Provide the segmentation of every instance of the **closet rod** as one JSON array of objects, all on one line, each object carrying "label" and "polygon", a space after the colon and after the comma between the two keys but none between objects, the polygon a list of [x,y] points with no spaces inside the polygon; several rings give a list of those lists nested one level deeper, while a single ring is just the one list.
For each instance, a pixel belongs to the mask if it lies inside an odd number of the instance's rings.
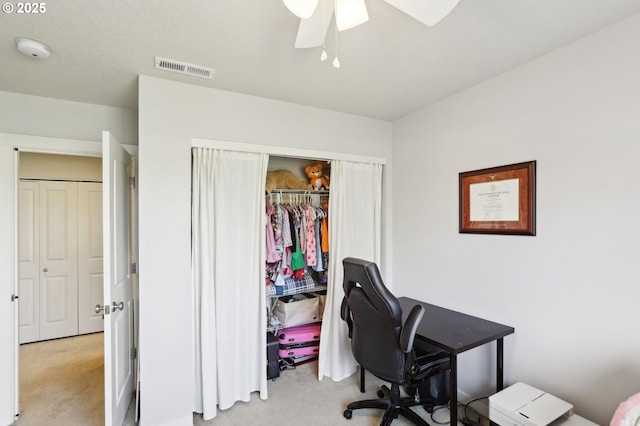
[{"label": "closet rod", "polygon": [[273,190],[272,190],[271,194],[277,193],[284,194],[310,194],[329,195],[330,191],[328,190],[310,190],[288,189],[275,189]]}]

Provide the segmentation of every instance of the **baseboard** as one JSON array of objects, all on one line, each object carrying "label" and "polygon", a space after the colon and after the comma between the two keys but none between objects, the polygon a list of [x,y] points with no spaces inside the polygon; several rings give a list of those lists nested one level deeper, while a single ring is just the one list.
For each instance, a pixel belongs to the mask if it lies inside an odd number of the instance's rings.
[{"label": "baseboard", "polygon": [[[153,422],[153,426],[193,426],[193,413],[188,416],[180,419],[175,419],[167,421],[161,423]],[[142,416],[139,423],[140,426],[145,426],[148,424]]]}]

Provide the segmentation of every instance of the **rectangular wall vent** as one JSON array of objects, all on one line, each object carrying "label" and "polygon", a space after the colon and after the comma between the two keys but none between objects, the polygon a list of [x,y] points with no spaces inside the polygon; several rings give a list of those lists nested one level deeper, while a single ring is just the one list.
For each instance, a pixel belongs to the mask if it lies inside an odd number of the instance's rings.
[{"label": "rectangular wall vent", "polygon": [[188,63],[155,56],[155,68],[168,71],[180,73],[202,78],[212,79],[215,72],[215,69],[205,67]]}]

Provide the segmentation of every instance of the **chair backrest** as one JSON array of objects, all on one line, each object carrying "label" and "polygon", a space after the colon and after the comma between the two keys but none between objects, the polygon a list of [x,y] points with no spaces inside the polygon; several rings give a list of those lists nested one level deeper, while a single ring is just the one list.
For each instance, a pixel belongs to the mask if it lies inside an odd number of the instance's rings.
[{"label": "chair backrest", "polygon": [[400,383],[404,381],[407,354],[402,350],[400,339],[402,328],[402,309],[397,299],[385,286],[375,263],[355,258],[345,258],[343,262],[344,270],[344,277],[343,286],[346,304],[343,302],[343,318],[349,325],[351,337],[352,351],[355,359],[362,367],[384,380]]}]

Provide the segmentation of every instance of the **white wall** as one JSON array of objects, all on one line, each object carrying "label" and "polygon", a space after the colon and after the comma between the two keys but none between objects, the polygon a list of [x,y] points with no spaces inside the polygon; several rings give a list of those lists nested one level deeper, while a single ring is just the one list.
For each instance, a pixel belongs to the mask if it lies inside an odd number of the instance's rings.
[{"label": "white wall", "polygon": [[[614,26],[393,123],[393,153],[395,168],[393,185],[394,287],[401,293],[514,326],[517,333],[505,338],[505,379],[508,385],[521,380],[574,403],[576,412],[600,424],[608,424],[618,403],[640,389],[640,268],[640,186],[637,180],[640,156],[640,57],[636,46],[640,36],[640,14]],[[458,234],[458,173],[537,159],[537,237]],[[482,347],[461,355],[460,390],[472,396],[486,395],[494,384],[494,349]]]},{"label": "white wall", "polygon": [[110,130],[124,144],[137,144],[138,133],[137,120],[137,112],[119,108],[21,94],[9,92],[0,91],[0,132],[58,138],[98,141],[102,141],[102,130]]},{"label": "white wall", "polygon": [[191,139],[197,138],[296,148],[391,158],[391,123],[270,100],[141,76],[139,82],[139,160],[139,177],[140,299],[141,425],[192,425],[193,391],[192,338],[192,315],[190,281],[190,213]]}]

